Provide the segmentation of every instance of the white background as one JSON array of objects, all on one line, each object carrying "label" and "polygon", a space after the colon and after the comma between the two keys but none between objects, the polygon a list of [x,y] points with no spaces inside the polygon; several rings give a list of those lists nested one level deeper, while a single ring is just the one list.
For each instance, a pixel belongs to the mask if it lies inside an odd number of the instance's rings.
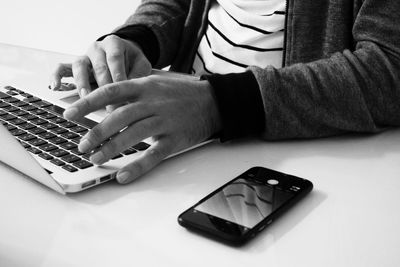
[{"label": "white background", "polygon": [[128,16],[133,13],[136,8],[139,4],[141,0],[70,0],[66,1],[48,0],[0,0],[0,42],[5,43],[58,52],[76,55],[80,55],[86,52],[89,45],[99,37],[111,31],[118,26],[124,23]]}]

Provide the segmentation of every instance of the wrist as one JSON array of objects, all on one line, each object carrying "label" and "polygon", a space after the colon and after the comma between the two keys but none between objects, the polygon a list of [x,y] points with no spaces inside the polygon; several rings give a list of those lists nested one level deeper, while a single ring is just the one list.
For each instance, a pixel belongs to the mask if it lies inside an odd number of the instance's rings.
[{"label": "wrist", "polygon": [[217,99],[213,88],[211,84],[206,80],[203,80],[198,82],[202,85],[201,86],[205,92],[205,107],[204,105],[205,114],[208,114],[207,123],[209,125],[207,134],[206,132],[207,138],[206,136],[207,139],[211,138],[216,135],[222,131],[222,120],[218,105]]}]

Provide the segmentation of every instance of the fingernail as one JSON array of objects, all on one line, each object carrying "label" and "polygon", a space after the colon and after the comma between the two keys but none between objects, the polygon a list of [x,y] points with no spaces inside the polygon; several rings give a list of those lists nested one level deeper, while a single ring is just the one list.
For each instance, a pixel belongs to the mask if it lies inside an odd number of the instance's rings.
[{"label": "fingernail", "polygon": [[80,151],[84,153],[88,151],[89,151],[89,150],[91,146],[91,142],[87,139],[83,139],[83,141],[82,139],[78,146],[79,151]]},{"label": "fingernail", "polygon": [[105,157],[103,152],[100,151],[96,153],[91,156],[90,157],[90,161],[91,161],[96,164],[99,165],[100,165],[105,162]]},{"label": "fingernail", "polygon": [[50,89],[53,90],[56,88],[57,84],[54,80],[50,85]]},{"label": "fingernail", "polygon": [[83,97],[87,95],[88,94],[88,90],[84,88],[81,88],[80,93],[81,97]]},{"label": "fingernail", "polygon": [[71,119],[75,117],[78,113],[78,109],[76,108],[69,108],[65,110],[63,114],[64,117],[68,119]]},{"label": "fingernail", "polygon": [[127,183],[129,180],[130,176],[130,172],[126,171],[122,171],[124,172],[119,172],[117,173],[117,177],[116,177],[119,183]]}]

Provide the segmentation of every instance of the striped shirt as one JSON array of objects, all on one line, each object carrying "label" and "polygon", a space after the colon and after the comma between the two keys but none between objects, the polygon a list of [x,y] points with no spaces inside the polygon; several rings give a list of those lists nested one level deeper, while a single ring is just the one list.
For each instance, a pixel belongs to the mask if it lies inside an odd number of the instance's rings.
[{"label": "striped shirt", "polygon": [[192,68],[192,73],[196,75],[210,74],[215,73],[222,74],[243,72],[249,65],[264,67],[270,65],[280,68],[282,64],[284,33],[286,0],[217,0],[212,5],[208,14],[208,22],[207,29],[199,45]]}]

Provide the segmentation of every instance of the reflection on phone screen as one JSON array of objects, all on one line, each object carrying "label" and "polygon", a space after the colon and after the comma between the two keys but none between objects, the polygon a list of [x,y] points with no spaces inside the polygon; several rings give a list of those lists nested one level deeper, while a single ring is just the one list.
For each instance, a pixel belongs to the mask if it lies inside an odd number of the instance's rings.
[{"label": "reflection on phone screen", "polygon": [[274,186],[263,183],[256,180],[240,178],[226,186],[208,199],[197,206],[195,210],[241,225],[248,228],[252,228],[284,203],[293,197],[293,193],[286,191],[284,191]]}]

